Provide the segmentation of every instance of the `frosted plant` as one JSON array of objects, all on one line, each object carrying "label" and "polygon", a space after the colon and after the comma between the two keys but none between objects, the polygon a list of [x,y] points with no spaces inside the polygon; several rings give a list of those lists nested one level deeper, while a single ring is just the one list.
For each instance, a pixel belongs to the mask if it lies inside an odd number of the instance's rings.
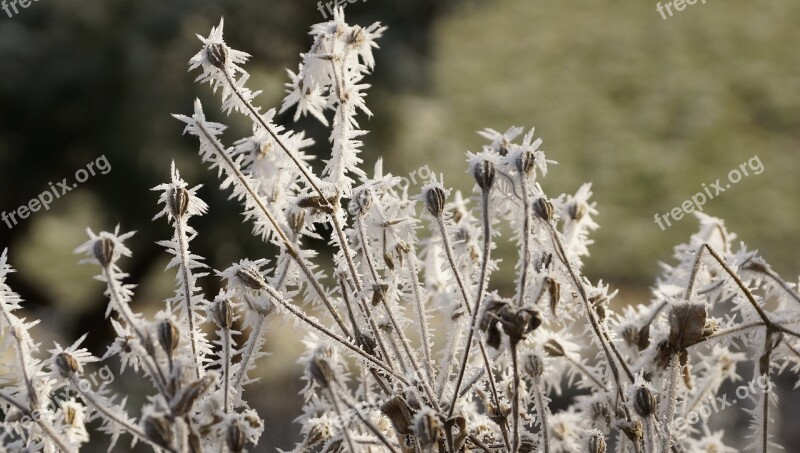
[{"label": "frosted plant", "polygon": [[[255,447],[266,425],[249,405],[248,385],[258,379],[253,370],[270,348],[264,337],[276,317],[288,321],[303,335],[306,352],[297,360],[304,368],[303,406],[296,452],[608,452],[734,452],[701,409],[722,397],[723,383],[753,380],[737,398],[751,420],[750,449],[764,453],[778,448],[771,440],[776,399],[771,380],[781,372],[800,373],[800,300],[796,283],[783,280],[758,253],[736,243],[721,220],[698,213],[700,231],[675,250],[675,265],[664,265],[649,303],[612,310],[614,289],[581,273],[597,212],[588,183],[572,194],[549,197],[540,184],[552,164],[532,130],[481,131],[489,143],[465,159],[475,182],[473,196],[448,190],[442,174],[427,181],[419,193],[411,193],[378,162],[370,174],[361,167],[358,115],[367,113],[364,80],[374,65],[372,52],[385,27],[348,25],[340,8],[332,20],[312,27],[313,43],[296,72],[289,72],[288,93],[280,109],[311,115],[330,128],[331,155],[319,176],[308,166],[310,139],[273,123],[275,112],[254,106],[257,92],[247,87],[246,53],[232,49],[223,41],[223,23],[213,29],[189,65],[222,96],[221,112],[242,114],[253,122],[252,135],[224,144],[225,125],[208,120],[198,100],[191,116],[175,115],[199,142],[199,157],[221,176],[220,188],[241,204],[255,235],[277,247],[269,256],[244,257],[223,270],[212,270],[189,247],[197,234],[190,222],[209,208],[172,165],[169,182],[158,186],[160,210],[175,232],[161,244],[171,257],[166,271],[175,273],[176,292],[151,319],[134,311],[134,287],[125,281],[124,260],[132,254],[125,244],[131,233],[88,231],[89,239],[76,250],[100,269],[97,278],[105,284],[109,319],[118,337],[100,359],[76,343],[44,352],[28,332],[36,325],[18,316],[22,301],[5,282],[11,270],[5,251],[0,258],[0,327],[13,356],[0,385],[0,405],[5,421],[0,438],[6,451],[78,451],[89,439],[87,424],[97,420],[112,450],[118,442],[147,444],[158,452],[241,452]],[[119,372],[141,376],[152,390],[144,400],[83,379],[88,370],[113,356],[122,363]],[[510,265],[491,255],[506,230],[519,253]],[[335,251],[329,266],[306,243],[313,238],[329,240]],[[202,294],[199,279],[221,278],[224,288],[215,296]],[[492,276],[501,271],[515,273],[511,289],[492,286]],[[554,409],[552,395],[570,396],[567,409]]]}]

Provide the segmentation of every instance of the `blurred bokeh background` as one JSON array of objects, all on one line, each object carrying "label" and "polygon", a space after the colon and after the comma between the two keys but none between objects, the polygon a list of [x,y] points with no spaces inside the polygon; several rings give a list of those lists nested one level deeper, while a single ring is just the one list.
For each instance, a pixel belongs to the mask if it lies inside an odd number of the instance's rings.
[{"label": "blurred bokeh background", "polygon": [[[623,303],[645,300],[661,261],[670,260],[672,247],[692,234],[697,223],[689,216],[662,232],[653,215],[666,212],[756,155],[764,165],[763,174],[749,176],[705,205],[706,212],[726,219],[727,226],[766,257],[780,273],[792,281],[800,266],[797,249],[800,189],[800,2],[783,0],[764,3],[707,0],[663,20],[653,2],[496,0],[366,0],[347,5],[348,21],[364,25],[379,20],[389,26],[379,49],[368,102],[375,115],[362,123],[370,131],[364,156],[369,165],[382,155],[387,169],[402,176],[422,165],[446,174],[446,184],[468,191],[473,184],[464,171],[464,150],[479,150],[484,141],[473,132],[482,128],[535,127],[549,158],[559,161],[543,184],[550,194],[574,191],[583,181],[591,181],[601,215],[586,273],[620,288]],[[201,46],[194,34],[204,34],[224,16],[228,44],[252,54],[250,87],[262,89],[261,106],[277,106],[282,98],[286,67],[296,69],[298,54],[309,47],[308,27],[323,19],[314,1],[176,0],[38,0],[12,17],[0,12],[0,210],[11,211],[104,154],[112,171],[93,177],[53,203],[49,211],[36,213],[11,228],[0,222],[0,247],[9,247],[12,264],[20,270],[10,281],[42,323],[35,332],[48,349],[53,340],[68,344],[88,330],[90,350],[101,355],[113,336],[103,318],[104,300],[90,266],[80,266],[71,251],[85,239],[84,228],[138,230],[130,245],[135,255],[124,264],[138,288],[136,303],[140,310],[151,313],[173,290],[173,273],[163,271],[168,258],[154,242],[171,235],[165,221],[149,222],[157,210],[151,187],[165,181],[173,159],[191,184],[206,184],[200,195],[211,205],[210,213],[194,223],[201,234],[192,248],[218,270],[243,257],[269,257],[271,251],[251,237],[236,208],[217,187],[216,177],[199,164],[194,140],[181,136],[181,126],[169,114],[189,112],[195,96],[204,100],[210,113],[219,102],[206,87],[195,85],[185,63]],[[292,361],[300,347],[298,333],[281,331],[277,322],[267,342],[271,356],[263,360],[263,381],[251,390],[268,425],[262,444],[266,451],[291,447],[298,428],[291,420],[300,413],[298,369]],[[316,154],[328,156],[325,130],[309,120],[298,123],[317,139]],[[229,140],[247,135],[250,126],[239,116],[229,118]],[[788,429],[787,422],[779,435],[789,451],[800,451],[800,433]],[[783,392],[781,408],[797,406],[798,395]],[[278,118],[289,125],[289,113]],[[219,283],[207,281],[209,292]]]}]

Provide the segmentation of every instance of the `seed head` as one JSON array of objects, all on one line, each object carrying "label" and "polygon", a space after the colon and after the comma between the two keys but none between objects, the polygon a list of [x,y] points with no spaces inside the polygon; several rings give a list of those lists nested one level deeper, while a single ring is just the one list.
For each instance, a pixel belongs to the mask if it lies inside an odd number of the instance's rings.
[{"label": "seed head", "polygon": [[177,326],[173,323],[171,319],[165,319],[158,324],[158,341],[164,351],[171,357],[173,353],[176,349],[179,343],[180,335]]},{"label": "seed head", "polygon": [[545,221],[549,221],[553,219],[553,214],[554,210],[553,206],[549,201],[542,197],[533,202],[534,213]]},{"label": "seed head", "polygon": [[77,361],[74,356],[67,352],[60,352],[56,357],[55,361],[58,369],[60,373],[63,377],[68,377],[79,371],[80,367]]},{"label": "seed head", "polygon": [[148,416],[143,422],[145,435],[149,438],[148,439],[157,445],[169,449],[172,443],[173,435],[170,422],[161,414]]},{"label": "seed head", "polygon": [[646,417],[654,413],[656,409],[657,402],[655,397],[647,387],[643,386],[637,389],[634,399],[634,403],[633,403],[635,411],[642,417]]},{"label": "seed head", "polygon": [[236,453],[242,452],[244,449],[246,439],[244,430],[239,426],[238,422],[234,422],[229,425],[226,436],[226,442],[228,447],[231,452]]},{"label": "seed head", "polygon": [[529,150],[526,150],[519,156],[516,163],[517,165],[517,170],[521,173],[525,175],[530,175],[533,171],[535,167],[535,153]]},{"label": "seed head", "polygon": [[551,357],[561,357],[565,356],[565,351],[562,345],[558,341],[554,339],[550,339],[545,343],[544,347],[544,351]]},{"label": "seed head", "polygon": [[95,242],[93,250],[95,257],[99,262],[102,267],[106,267],[110,265],[112,261],[115,246],[113,241],[109,238],[105,237],[101,237]]},{"label": "seed head", "polygon": [[544,366],[542,359],[536,354],[532,354],[527,357],[525,362],[523,366],[525,371],[532,377],[538,378],[542,375]]},{"label": "seed head", "polygon": [[438,218],[443,213],[445,202],[445,194],[444,189],[438,186],[433,186],[429,188],[425,194],[425,199],[426,207],[433,216]]},{"label": "seed head", "polygon": [[495,178],[495,167],[493,163],[484,159],[473,166],[473,175],[478,185],[484,193],[492,188]]},{"label": "seed head", "polygon": [[206,55],[208,60],[211,64],[219,69],[223,69],[228,59],[228,54],[227,45],[220,43],[215,43],[207,46],[206,51]]},{"label": "seed head", "polygon": [[267,288],[267,284],[259,270],[253,266],[244,266],[237,270],[235,274],[240,283],[256,291],[265,289]]},{"label": "seed head", "polygon": [[224,298],[219,300],[215,303],[214,310],[214,316],[215,320],[219,326],[227,330],[231,328],[233,320],[233,315],[232,308],[228,299]]},{"label": "seed head", "polygon": [[415,428],[414,429],[424,450],[431,448],[435,445],[439,437],[442,427],[440,420],[432,410],[426,410],[419,413],[416,418]]},{"label": "seed head", "polygon": [[588,440],[588,453],[604,453],[607,451],[607,447],[604,435],[600,431],[594,430],[590,433]]},{"label": "seed head", "polygon": [[314,381],[322,387],[327,389],[331,383],[335,381],[335,374],[328,360],[317,353],[308,363],[308,371]]},{"label": "seed head", "polygon": [[288,223],[293,233],[298,234],[302,229],[304,225],[305,219],[305,214],[304,210],[297,210],[289,213],[287,217]]},{"label": "seed head", "polygon": [[168,206],[173,217],[179,219],[185,215],[188,209],[190,197],[191,196],[188,190],[182,187],[175,187],[170,189],[168,197]]}]

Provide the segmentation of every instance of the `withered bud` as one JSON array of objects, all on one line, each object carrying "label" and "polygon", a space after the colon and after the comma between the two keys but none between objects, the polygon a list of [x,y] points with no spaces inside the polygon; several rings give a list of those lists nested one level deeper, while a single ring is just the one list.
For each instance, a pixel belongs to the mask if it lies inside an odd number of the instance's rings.
[{"label": "withered bud", "polygon": [[356,334],[356,342],[366,353],[370,355],[374,355],[377,345],[376,341],[373,338],[366,334],[360,332]]},{"label": "withered bud", "polygon": [[560,284],[556,280],[549,277],[545,277],[545,282],[547,286],[550,297],[550,308],[552,313],[555,314],[560,298]]},{"label": "withered bud", "polygon": [[287,216],[287,222],[293,233],[298,234],[302,229],[304,225],[305,219],[305,212],[302,210],[291,211]]},{"label": "withered bud", "polygon": [[240,427],[238,422],[234,422],[229,425],[227,430],[226,437],[226,442],[228,447],[231,452],[235,453],[239,453],[243,451],[245,446],[246,439],[244,430]]},{"label": "withered bud", "polygon": [[320,355],[317,355],[308,361],[308,371],[314,381],[323,388],[328,388],[331,383],[335,381],[335,374],[328,360]]},{"label": "withered bud", "polygon": [[535,153],[529,150],[526,150],[519,156],[516,163],[517,165],[517,170],[521,173],[525,175],[530,175],[533,171],[535,167]]},{"label": "withered bud", "polygon": [[512,346],[520,342],[531,332],[541,325],[541,318],[536,310],[524,308],[518,309],[510,307],[506,307],[500,314],[499,320],[504,332],[508,335]]},{"label": "withered bud", "polygon": [[326,442],[333,437],[333,433],[329,424],[325,423],[316,423],[311,428],[306,436],[304,444],[305,447],[310,448],[320,444]]},{"label": "withered bud", "polygon": [[742,269],[767,274],[771,272],[771,268],[769,264],[761,257],[757,256],[753,256],[752,258],[745,263],[742,267]]},{"label": "withered bud", "polygon": [[655,397],[647,387],[642,386],[638,388],[635,394],[633,405],[636,412],[642,417],[647,417],[654,413],[657,407],[657,402]]},{"label": "withered bud", "polygon": [[620,421],[620,428],[626,435],[630,440],[636,444],[642,439],[644,432],[643,425],[641,420],[636,420],[632,422],[624,421]]},{"label": "withered bud", "polygon": [[395,397],[387,401],[381,406],[381,410],[389,419],[397,432],[402,435],[412,434],[413,430],[411,429],[412,419],[411,409],[401,395]]},{"label": "withered bud", "polygon": [[533,206],[535,214],[545,221],[549,221],[553,219],[554,210],[553,205],[549,201],[542,197],[533,202]]},{"label": "withered bud", "polygon": [[77,412],[74,406],[70,405],[65,405],[64,410],[64,419],[67,424],[72,426],[76,426],[75,421],[76,423]]},{"label": "withered bud", "polygon": [[487,160],[482,160],[473,167],[473,175],[478,185],[482,191],[487,191],[491,189],[494,183],[495,177],[495,167],[493,163]]},{"label": "withered bud", "polygon": [[173,434],[171,428],[171,424],[164,416],[159,414],[160,415],[151,415],[144,419],[143,424],[145,434],[150,441],[161,447],[169,449],[171,446],[173,438]]},{"label": "withered bud", "polygon": [[558,341],[554,339],[549,339],[544,345],[544,350],[548,356],[553,357],[561,357],[565,356],[565,351],[562,345]]},{"label": "withered bud", "polygon": [[486,344],[492,348],[497,350],[501,346],[502,340],[502,336],[500,330],[494,322],[486,328]]},{"label": "withered bud", "polygon": [[583,202],[573,202],[568,206],[567,210],[569,215],[572,220],[576,221],[580,221],[585,215],[587,211],[587,205]]},{"label": "withered bud", "polygon": [[388,285],[384,284],[377,284],[372,286],[372,306],[376,306],[383,301],[384,301],[385,297],[386,291],[388,291]]},{"label": "withered bud", "polygon": [[640,328],[633,325],[626,326],[622,332],[622,337],[629,345],[634,346],[640,351],[642,351],[648,347],[650,343],[650,324],[647,324]]},{"label": "withered bud", "polygon": [[539,451],[539,447],[538,440],[535,436],[527,432],[522,432],[520,438],[519,453],[534,453]]},{"label": "withered bud", "polygon": [[442,424],[436,414],[429,410],[420,413],[416,418],[416,421],[414,429],[424,451],[435,445],[439,437],[442,428]]},{"label": "withered bud", "polygon": [[364,189],[355,194],[348,204],[348,211],[351,215],[356,216],[360,216],[366,213],[370,209],[372,202],[372,195],[370,190]]},{"label": "withered bud", "polygon": [[227,61],[228,57],[228,50],[225,44],[219,43],[215,43],[207,46],[206,50],[206,54],[207,58],[212,65],[220,69],[223,69]]},{"label": "withered bud", "polygon": [[670,332],[668,338],[670,345],[676,350],[682,350],[700,341],[703,337],[706,325],[707,310],[705,304],[693,302],[678,302],[673,305],[669,315]]},{"label": "withered bud", "polygon": [[537,354],[532,354],[527,356],[524,365],[523,363],[523,368],[531,377],[538,378],[543,374],[544,364],[542,360]]},{"label": "withered bud", "polygon": [[207,374],[202,378],[194,381],[184,386],[178,394],[176,394],[170,402],[170,408],[175,416],[182,416],[189,412],[199,397],[204,394],[206,390],[210,387],[213,382],[213,377]]},{"label": "withered bud", "polygon": [[179,343],[180,335],[177,326],[173,323],[171,319],[165,319],[158,324],[158,341],[164,351],[171,357],[173,352],[175,351]]},{"label": "withered bud", "polygon": [[431,214],[432,215],[437,218],[442,215],[445,203],[445,190],[438,186],[432,186],[425,192],[425,199],[426,207]]},{"label": "withered bud", "polygon": [[548,252],[540,254],[535,258],[534,263],[534,268],[537,272],[541,272],[545,270],[549,270],[552,264],[553,254]]},{"label": "withered bud", "polygon": [[219,299],[215,304],[213,310],[214,317],[217,324],[221,327],[225,329],[229,329],[232,327],[233,319],[233,315],[232,308],[228,299]]},{"label": "withered bud", "polygon": [[68,377],[79,371],[79,364],[72,354],[66,352],[60,352],[56,357],[55,362],[58,369],[60,373],[63,377]]},{"label": "withered bud", "polygon": [[173,217],[179,219],[187,212],[189,204],[190,194],[188,190],[182,187],[170,189],[168,199],[168,206]]},{"label": "withered bud", "polygon": [[106,267],[110,265],[112,261],[115,246],[113,241],[109,238],[105,237],[101,237],[96,241],[94,245],[93,252],[95,257],[99,262],[102,267]]},{"label": "withered bud", "polygon": [[593,430],[590,434],[588,440],[588,453],[606,453],[607,447],[604,435],[598,430]]},{"label": "withered bud", "polygon": [[267,288],[267,284],[262,275],[255,266],[244,266],[237,270],[235,274],[240,283],[241,283],[249,288],[257,291],[262,290]]}]

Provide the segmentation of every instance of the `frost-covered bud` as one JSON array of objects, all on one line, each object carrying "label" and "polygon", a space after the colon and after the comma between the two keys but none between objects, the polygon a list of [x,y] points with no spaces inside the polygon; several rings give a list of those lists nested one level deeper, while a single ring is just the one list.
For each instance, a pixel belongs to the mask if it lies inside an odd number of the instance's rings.
[{"label": "frost-covered bud", "polygon": [[655,412],[657,402],[655,397],[647,387],[643,386],[638,388],[635,394],[633,405],[636,412],[643,417],[647,417]]},{"label": "frost-covered bud", "polygon": [[381,410],[391,422],[397,433],[404,435],[413,434],[413,430],[411,428],[412,420],[411,409],[402,396],[395,396],[395,397],[387,401],[381,406]]},{"label": "frost-covered bud", "polygon": [[527,356],[526,360],[523,366],[526,373],[533,377],[539,378],[543,373],[544,365],[542,360],[537,354],[532,354]]},{"label": "frost-covered bud", "polygon": [[234,453],[238,453],[243,451],[245,446],[246,438],[244,430],[239,426],[238,422],[235,421],[229,425],[226,435],[226,443],[230,451]]},{"label": "frost-covered bud", "polygon": [[596,430],[592,430],[589,435],[587,441],[587,453],[604,453],[607,451],[607,447],[604,435],[600,431]]},{"label": "frost-covered bud", "polygon": [[558,341],[554,339],[549,339],[544,345],[544,350],[548,356],[553,357],[561,357],[565,356],[565,351],[562,345]]},{"label": "frost-covered bud", "polygon": [[483,191],[487,191],[491,189],[494,183],[495,177],[495,167],[493,163],[487,160],[483,160],[474,165],[473,170],[473,175],[477,184]]},{"label": "frost-covered bud", "polygon": [[187,212],[189,204],[190,195],[189,191],[182,187],[175,187],[170,189],[168,199],[168,206],[173,217],[179,219]]},{"label": "frost-covered bud", "polygon": [[77,361],[74,356],[67,352],[60,352],[56,357],[55,362],[58,369],[60,373],[63,377],[68,377],[79,371],[80,367]]},{"label": "frost-covered bud", "polygon": [[215,320],[219,326],[227,330],[231,328],[233,323],[233,315],[232,308],[228,299],[223,298],[217,301],[214,307],[213,312]]},{"label": "frost-covered bud", "polygon": [[242,266],[235,274],[238,280],[244,285],[256,291],[265,289],[267,288],[267,284],[259,270],[253,266]]},{"label": "frost-covered bud", "polygon": [[425,203],[428,210],[434,217],[438,217],[442,215],[445,203],[445,190],[438,186],[431,186],[425,194]]},{"label": "frost-covered bud", "polygon": [[550,277],[545,277],[545,284],[547,285],[548,291],[550,298],[550,308],[552,313],[555,314],[560,298],[560,284],[554,279]]},{"label": "frost-covered bud", "polygon": [[516,163],[518,172],[526,175],[530,175],[533,171],[535,167],[535,153],[529,150],[525,150],[518,158]]},{"label": "frost-covered bud", "polygon": [[364,189],[355,194],[348,204],[348,212],[353,216],[360,216],[366,213],[370,208],[372,204],[372,195],[370,190]]},{"label": "frost-covered bud", "polygon": [[158,339],[159,343],[165,352],[171,357],[173,352],[175,351],[179,343],[180,335],[177,326],[173,323],[171,319],[165,319],[158,324]]},{"label": "frost-covered bud", "polygon": [[549,201],[542,197],[533,202],[534,213],[545,221],[549,221],[553,219],[554,210],[553,206]]},{"label": "frost-covered bud", "polygon": [[329,362],[326,358],[317,355],[308,361],[308,371],[315,382],[324,388],[328,388],[333,381],[335,381],[335,374]]},{"label": "frost-covered bud", "polygon": [[99,262],[102,267],[106,267],[110,265],[112,261],[115,246],[113,241],[109,238],[105,237],[100,237],[95,243],[93,248],[93,252],[95,257]]},{"label": "frost-covered bud", "polygon": [[291,229],[293,233],[298,234],[302,229],[304,225],[305,221],[305,212],[302,210],[295,210],[297,211],[290,212],[287,217],[288,224]]},{"label": "frost-covered bud", "polygon": [[194,381],[184,386],[178,394],[174,396],[170,403],[170,408],[175,415],[182,416],[189,412],[200,396],[204,394],[214,381],[214,376],[211,374],[206,374],[203,378]]},{"label": "frost-covered bud", "polygon": [[582,202],[578,201],[570,204],[567,209],[569,215],[571,219],[575,221],[579,221],[585,216],[587,209],[586,204]]},{"label": "frost-covered bud", "polygon": [[421,445],[425,451],[435,445],[439,437],[442,427],[439,418],[434,412],[429,409],[421,411],[417,416],[414,429],[421,444]]},{"label": "frost-covered bud", "polygon": [[144,419],[143,424],[145,434],[149,440],[157,445],[170,450],[173,438],[173,435],[170,423],[165,416],[158,414],[160,415],[151,415]]},{"label": "frost-covered bud", "polygon": [[697,343],[703,338],[706,328],[707,309],[703,303],[695,302],[679,302],[673,304],[669,316],[670,331],[668,339],[671,346],[677,350],[682,350]]},{"label": "frost-covered bud", "polygon": [[206,55],[209,62],[214,66],[220,69],[223,69],[228,59],[228,52],[227,48],[224,44],[220,43],[215,43],[207,46],[206,51]]},{"label": "frost-covered bud", "polygon": [[644,434],[644,428],[641,420],[638,419],[632,422],[624,421],[620,422],[620,428],[632,442],[637,443],[641,440]]}]

